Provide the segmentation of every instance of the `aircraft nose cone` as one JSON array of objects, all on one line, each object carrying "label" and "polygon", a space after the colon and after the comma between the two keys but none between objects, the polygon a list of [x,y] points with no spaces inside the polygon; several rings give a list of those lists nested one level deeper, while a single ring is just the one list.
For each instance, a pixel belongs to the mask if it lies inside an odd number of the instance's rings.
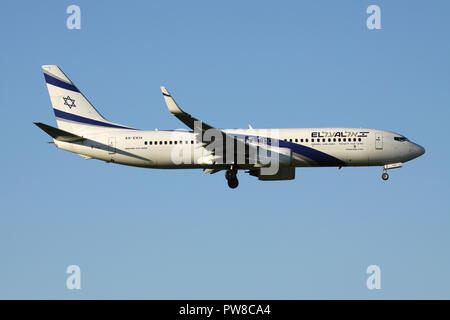
[{"label": "aircraft nose cone", "polygon": [[412,151],[414,158],[416,158],[424,154],[425,153],[425,149],[421,146],[417,144],[414,143],[411,151]]},{"label": "aircraft nose cone", "polygon": [[418,150],[419,148],[418,152],[418,156],[420,156],[424,154],[425,152],[425,150],[422,146],[418,145]]}]

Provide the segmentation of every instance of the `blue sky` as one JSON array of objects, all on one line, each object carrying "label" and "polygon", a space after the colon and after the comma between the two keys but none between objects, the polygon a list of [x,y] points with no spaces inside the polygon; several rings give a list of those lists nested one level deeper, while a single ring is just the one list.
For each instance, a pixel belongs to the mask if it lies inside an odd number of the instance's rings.
[{"label": "blue sky", "polygon": [[[449,1],[365,1],[95,1],[2,1],[0,23],[2,37],[0,99],[3,114],[0,198],[0,298],[48,298],[71,299],[111,298],[162,299],[206,299],[413,298],[450,298],[450,226],[448,126],[449,122],[450,82]],[[396,131],[425,147],[427,154],[391,172],[389,182],[381,181],[381,168],[298,168],[296,181],[262,182],[241,172],[239,189],[230,191],[222,174],[206,175],[198,171],[161,171],[120,166],[82,158],[46,143],[50,139],[31,122],[55,123],[41,69],[42,64],[58,64],[108,120],[144,129],[183,128],[183,124],[168,113],[158,87],[165,84],[184,109],[210,124],[220,127],[315,127],[336,126],[377,128]],[[73,264],[81,266],[82,290],[66,290],[66,267]],[[365,269],[372,264],[380,265],[382,290],[367,290]],[[372,4],[380,5],[382,30],[366,29],[366,8]],[[81,30],[66,29],[66,8],[73,3],[81,7]]]}]

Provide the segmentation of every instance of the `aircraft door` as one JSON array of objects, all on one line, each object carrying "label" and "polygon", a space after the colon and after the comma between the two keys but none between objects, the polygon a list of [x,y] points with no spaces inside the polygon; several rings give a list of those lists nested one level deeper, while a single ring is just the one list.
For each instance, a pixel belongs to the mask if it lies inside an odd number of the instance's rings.
[{"label": "aircraft door", "polygon": [[108,153],[110,154],[114,154],[116,151],[116,138],[114,137],[109,137],[108,140]]},{"label": "aircraft door", "polygon": [[382,150],[383,148],[383,137],[382,133],[378,132],[376,132],[375,135],[375,149],[378,150]]}]

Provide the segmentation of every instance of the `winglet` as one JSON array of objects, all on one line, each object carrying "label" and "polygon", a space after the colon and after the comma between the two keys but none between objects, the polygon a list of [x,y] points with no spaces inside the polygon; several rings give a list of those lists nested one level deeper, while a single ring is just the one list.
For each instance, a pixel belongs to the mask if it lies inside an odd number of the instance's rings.
[{"label": "winglet", "polygon": [[185,113],[177,104],[173,98],[164,86],[162,86],[160,87],[165,100],[167,106],[170,112],[175,115],[178,114],[183,114]]},{"label": "winglet", "polygon": [[215,129],[209,125],[205,123],[200,121],[181,109],[164,86],[160,86],[166,104],[168,109],[171,113],[188,127],[192,130],[196,130],[196,125],[201,124],[200,129],[202,131],[210,129]]}]

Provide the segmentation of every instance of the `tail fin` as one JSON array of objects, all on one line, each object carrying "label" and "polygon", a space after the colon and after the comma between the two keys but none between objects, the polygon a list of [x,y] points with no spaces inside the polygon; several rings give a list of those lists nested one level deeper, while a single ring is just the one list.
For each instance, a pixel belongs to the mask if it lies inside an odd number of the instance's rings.
[{"label": "tail fin", "polygon": [[105,119],[85,97],[72,82],[62,71],[57,65],[43,65],[42,67],[51,102],[54,110],[58,128],[71,132],[87,132],[106,127],[112,128],[133,129],[129,127],[124,126],[113,123]]}]

